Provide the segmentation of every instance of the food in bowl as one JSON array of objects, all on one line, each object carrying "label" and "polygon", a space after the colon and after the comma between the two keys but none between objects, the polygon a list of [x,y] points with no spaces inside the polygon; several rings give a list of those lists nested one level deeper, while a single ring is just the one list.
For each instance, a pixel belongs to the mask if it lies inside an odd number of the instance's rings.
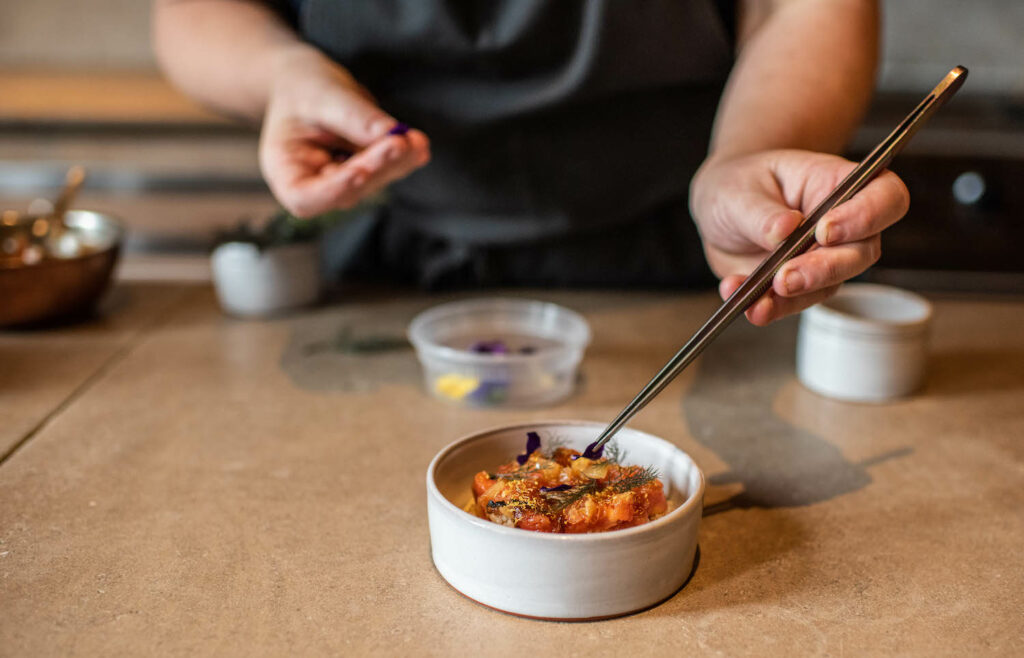
[{"label": "food in bowl", "polygon": [[462,438],[439,451],[426,471],[427,507],[432,559],[440,575],[459,592],[480,603],[513,614],[550,619],[577,620],[602,618],[640,610],[672,596],[685,582],[694,569],[705,479],[693,460],[670,442],[625,426],[615,434],[615,442],[626,454],[622,462],[656,467],[671,509],[653,521],[613,532],[567,533],[533,532],[494,523],[464,511],[473,497],[470,485],[478,471],[492,469],[522,451],[526,432],[537,432],[549,449],[558,445],[584,451],[605,428],[604,423],[534,420],[526,423],[485,430]]},{"label": "food in bowl", "polygon": [[491,471],[479,471],[472,482],[473,501],[466,506],[465,511],[500,525],[541,532],[568,533],[605,532],[641,525],[664,515],[670,509],[663,487],[654,468],[622,464],[622,454],[613,446],[606,455],[591,459],[570,448],[555,445],[546,450],[542,448],[539,433],[528,432],[525,453]]}]

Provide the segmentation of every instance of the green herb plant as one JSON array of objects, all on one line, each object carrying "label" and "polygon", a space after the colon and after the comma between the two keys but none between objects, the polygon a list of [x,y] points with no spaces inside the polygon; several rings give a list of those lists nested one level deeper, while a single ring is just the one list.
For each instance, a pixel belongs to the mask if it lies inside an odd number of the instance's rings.
[{"label": "green herb plant", "polygon": [[253,244],[261,251],[273,247],[313,241],[317,239],[331,228],[348,220],[365,208],[361,206],[347,210],[336,210],[309,218],[299,218],[282,209],[272,215],[264,222],[255,222],[248,218],[240,220],[237,224],[230,228],[218,231],[215,236],[214,247],[233,242]]}]

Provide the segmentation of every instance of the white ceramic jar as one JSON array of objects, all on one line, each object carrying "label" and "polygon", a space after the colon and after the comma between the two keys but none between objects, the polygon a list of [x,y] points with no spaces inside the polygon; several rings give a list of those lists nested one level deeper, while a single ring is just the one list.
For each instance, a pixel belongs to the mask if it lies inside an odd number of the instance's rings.
[{"label": "white ceramic jar", "polygon": [[212,255],[212,273],[218,298],[223,309],[230,314],[249,317],[264,316],[310,304],[317,300],[320,290],[319,243],[307,242],[272,247],[261,250],[251,243],[231,242],[216,247]]},{"label": "white ceramic jar", "polygon": [[826,396],[848,401],[879,402],[908,395],[918,389],[923,380],[927,356],[927,335],[932,313],[931,304],[920,295],[884,285],[855,283],[844,285],[836,295],[802,313],[797,348],[797,376],[807,388]]}]

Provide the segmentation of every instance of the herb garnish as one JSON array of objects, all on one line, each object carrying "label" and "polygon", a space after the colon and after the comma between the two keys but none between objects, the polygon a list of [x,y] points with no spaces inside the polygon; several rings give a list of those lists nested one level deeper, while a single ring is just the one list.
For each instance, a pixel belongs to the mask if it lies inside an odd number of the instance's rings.
[{"label": "herb garnish", "polygon": [[586,496],[597,492],[599,488],[599,482],[596,480],[591,480],[584,483],[568,489],[564,491],[553,491],[545,494],[548,501],[552,504],[551,511],[556,512],[563,510]]},{"label": "herb garnish", "polygon": [[625,493],[635,488],[643,486],[652,482],[657,479],[659,475],[657,470],[652,467],[646,467],[641,470],[626,477],[610,485],[609,489],[616,493]]},{"label": "herb garnish", "polygon": [[605,447],[606,455],[605,457],[609,462],[621,465],[621,464],[625,463],[626,455],[625,451],[621,449],[617,441],[610,441]]}]

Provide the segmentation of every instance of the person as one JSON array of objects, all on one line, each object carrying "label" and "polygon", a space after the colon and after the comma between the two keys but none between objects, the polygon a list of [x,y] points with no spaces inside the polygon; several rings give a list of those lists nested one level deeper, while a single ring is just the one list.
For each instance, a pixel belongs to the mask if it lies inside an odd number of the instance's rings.
[{"label": "person", "polygon": [[[429,287],[480,285],[697,285],[711,268],[724,298],[855,165],[838,154],[862,118],[873,89],[878,49],[879,7],[870,0],[477,0],[154,0],[154,42],[158,59],[169,78],[196,99],[221,112],[261,123],[259,158],[265,180],[282,205],[300,217],[350,207],[387,188],[385,205],[347,227],[337,247],[343,272],[384,272]],[[816,247],[781,268],[770,291],[747,311],[748,320],[761,326],[823,300],[879,259],[881,231],[906,214],[910,196],[898,176],[887,171],[819,222]]]}]

